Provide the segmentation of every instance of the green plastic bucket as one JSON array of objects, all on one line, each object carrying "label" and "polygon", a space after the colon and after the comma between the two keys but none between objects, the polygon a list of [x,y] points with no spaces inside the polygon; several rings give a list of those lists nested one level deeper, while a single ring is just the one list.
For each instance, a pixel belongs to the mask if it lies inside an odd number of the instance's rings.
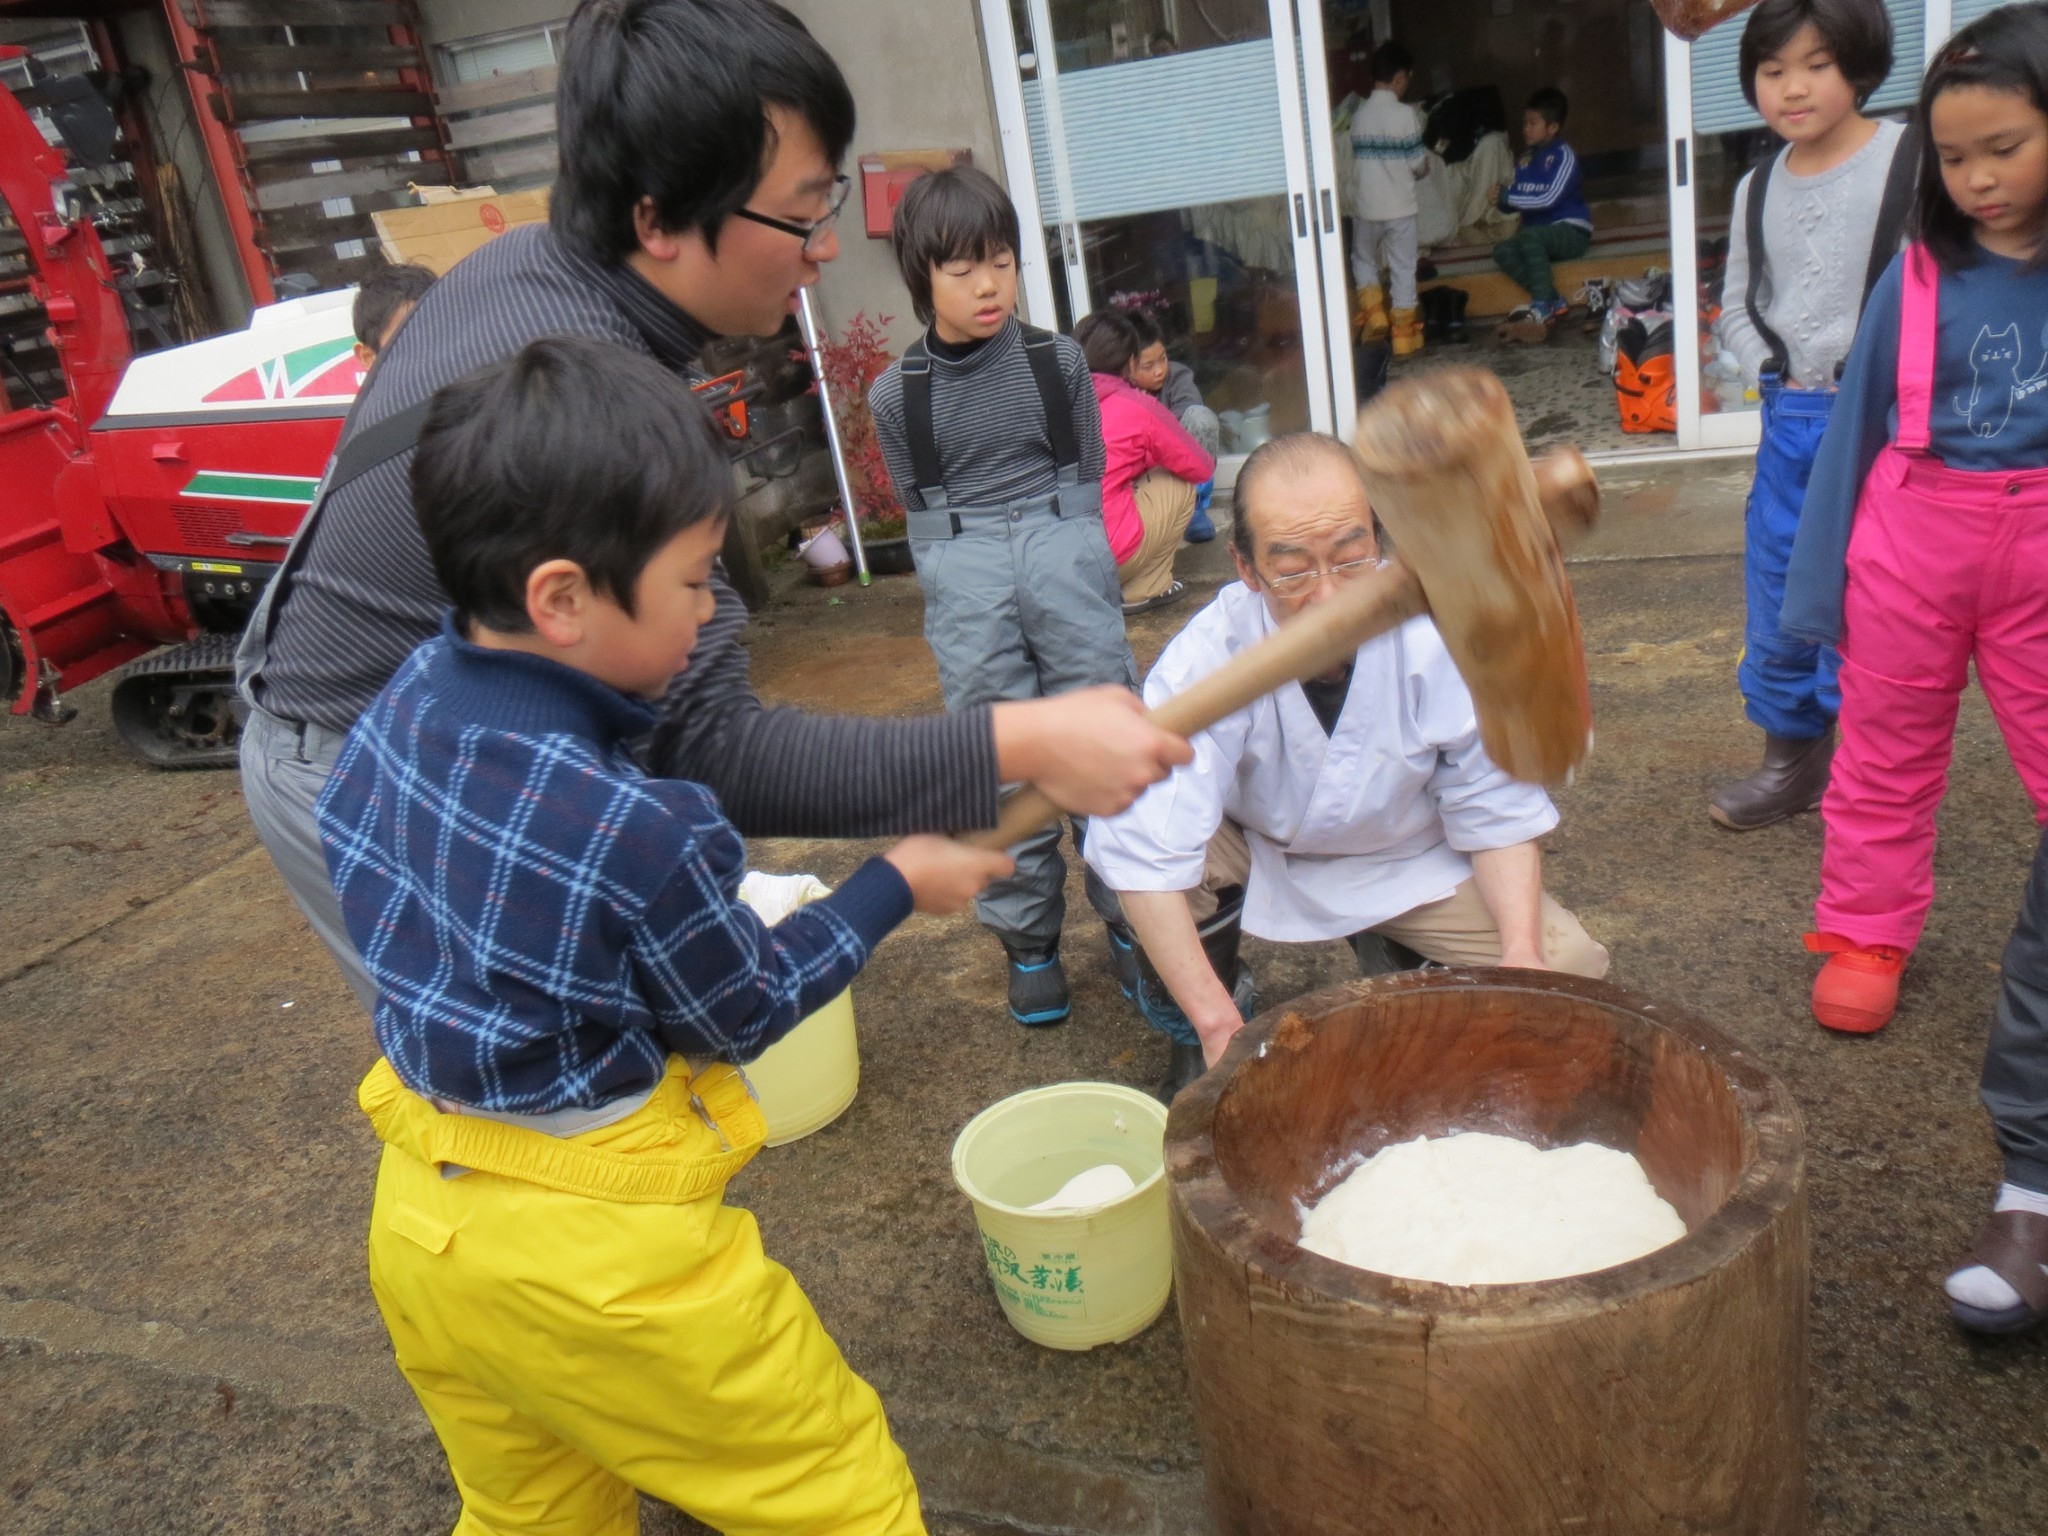
[{"label": "green plastic bucket", "polygon": [[[1166,1108],[1146,1093],[1116,1084],[1075,1082],[1021,1092],[982,1111],[962,1130],[953,1147],[954,1180],[974,1205],[989,1276],[1007,1318],[1026,1338],[1053,1349],[1079,1350],[1130,1339],[1148,1327],[1163,1310],[1171,1290],[1171,1259],[1163,1154]],[[1088,1169],[1113,1162],[1130,1175],[1137,1188],[1100,1205],[1062,1212],[1034,1212],[1027,1208],[1056,1194],[1070,1178]]]}]

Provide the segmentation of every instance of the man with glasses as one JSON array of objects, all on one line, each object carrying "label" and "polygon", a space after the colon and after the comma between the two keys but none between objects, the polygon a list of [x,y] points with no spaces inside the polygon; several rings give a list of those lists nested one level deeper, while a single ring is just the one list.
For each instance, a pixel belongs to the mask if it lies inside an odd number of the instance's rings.
[{"label": "man with glasses", "polygon": [[[1148,1021],[1172,1040],[1172,1066],[1161,1095],[1168,1099],[1216,1060],[1255,1005],[1250,975],[1238,958],[1240,933],[1291,943],[1349,939],[1363,968],[1386,969],[1390,958],[1605,974],[1609,956],[1543,888],[1539,840],[1559,819],[1543,790],[1511,779],[1484,755],[1471,696],[1427,616],[1363,644],[1351,662],[1323,677],[1284,688],[1193,738],[1196,758],[1121,814],[1092,821],[1085,851],[1094,900],[1126,946],[1122,980]],[[1335,437],[1302,432],[1263,443],[1243,464],[1236,486],[1232,551],[1239,575],[1166,646],[1145,685],[1152,704],[1180,691],[1379,562],[1375,524],[1352,455]]]},{"label": "man with glasses", "polygon": [[[436,582],[411,504],[412,445],[434,391],[544,335],[605,338],[686,375],[714,336],[776,334],[799,293],[839,251],[835,222],[849,188],[840,168],[854,129],[854,105],[838,66],[789,12],[764,0],[610,0],[582,5],[571,20],[556,101],[561,165],[547,225],[511,230],[459,264],[430,290],[367,382],[325,487],[244,639],[237,672],[251,710],[240,755],[250,814],[293,895],[368,1007],[376,992],[341,923],[312,812],[345,735],[414,648],[436,632],[449,600]],[[1000,784],[1029,779],[1077,814],[1113,812],[1186,755],[1186,744],[1146,723],[1133,694],[1114,686],[917,720],[825,717],[763,707],[748,685],[743,606],[720,577],[716,613],[667,697],[647,750],[653,771],[712,787],[728,817],[748,836],[871,837],[994,825]]]}]

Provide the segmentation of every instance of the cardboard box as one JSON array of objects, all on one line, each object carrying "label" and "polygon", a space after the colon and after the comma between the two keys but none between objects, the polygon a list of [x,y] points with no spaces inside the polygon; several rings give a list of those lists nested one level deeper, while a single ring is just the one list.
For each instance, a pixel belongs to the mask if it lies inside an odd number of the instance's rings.
[{"label": "cardboard box", "polygon": [[541,189],[499,195],[486,187],[465,189],[423,205],[374,212],[372,216],[385,258],[392,263],[416,262],[441,275],[464,257],[510,227],[546,220],[550,191]]}]

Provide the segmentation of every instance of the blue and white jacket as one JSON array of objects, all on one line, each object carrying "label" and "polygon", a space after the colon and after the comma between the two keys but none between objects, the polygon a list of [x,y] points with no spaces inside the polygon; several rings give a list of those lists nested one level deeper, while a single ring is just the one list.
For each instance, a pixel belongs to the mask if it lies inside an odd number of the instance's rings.
[{"label": "blue and white jacket", "polygon": [[1593,220],[1583,194],[1581,169],[1574,151],[1559,138],[1547,144],[1526,154],[1518,163],[1515,179],[1503,192],[1499,203],[1503,210],[1520,213],[1524,227],[1566,223],[1592,232]]}]

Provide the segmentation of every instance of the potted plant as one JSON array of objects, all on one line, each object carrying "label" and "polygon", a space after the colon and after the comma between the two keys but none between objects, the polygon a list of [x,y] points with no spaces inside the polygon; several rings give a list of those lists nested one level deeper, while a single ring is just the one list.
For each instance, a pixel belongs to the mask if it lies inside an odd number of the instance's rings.
[{"label": "potted plant", "polygon": [[860,507],[860,529],[870,571],[879,574],[902,574],[913,570],[902,508],[894,491],[866,399],[869,387],[893,359],[885,340],[889,316],[871,319],[861,310],[849,321],[838,340],[823,343],[820,366],[836,408],[841,443],[855,497]]}]

